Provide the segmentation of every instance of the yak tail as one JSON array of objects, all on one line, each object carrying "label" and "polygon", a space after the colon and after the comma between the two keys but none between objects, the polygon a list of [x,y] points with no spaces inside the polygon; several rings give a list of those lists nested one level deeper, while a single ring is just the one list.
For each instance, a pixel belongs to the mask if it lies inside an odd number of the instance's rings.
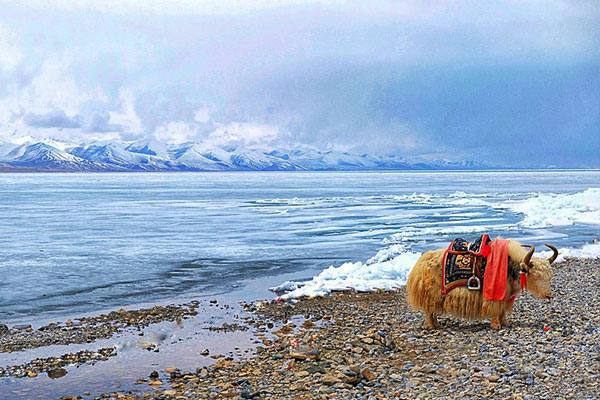
[{"label": "yak tail", "polygon": [[412,308],[416,310],[422,310],[428,313],[442,314],[442,306],[443,304],[441,292],[441,260],[444,250],[428,251],[421,256],[410,273],[406,288],[407,292],[407,299]]}]

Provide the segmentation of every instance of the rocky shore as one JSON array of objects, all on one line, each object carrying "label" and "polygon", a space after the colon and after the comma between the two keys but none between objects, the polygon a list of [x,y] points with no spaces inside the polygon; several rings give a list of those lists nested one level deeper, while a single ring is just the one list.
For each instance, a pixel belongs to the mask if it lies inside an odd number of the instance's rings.
[{"label": "rocky shore", "polygon": [[[258,302],[245,305],[246,317],[239,317],[239,327],[247,326],[260,344],[255,355],[244,358],[216,356],[214,364],[191,370],[177,369],[175,359],[172,367],[165,367],[137,380],[137,390],[87,396],[83,393],[72,393],[62,398],[175,399],[221,399],[226,398],[261,399],[488,399],[595,399],[600,397],[600,303],[600,259],[571,259],[556,265],[552,302],[535,299],[530,293],[517,298],[510,327],[497,331],[490,329],[488,321],[467,321],[446,317],[440,317],[441,330],[423,329],[423,316],[407,306],[404,290],[367,293],[337,293],[329,297],[304,299],[294,302]],[[6,350],[11,348],[10,341],[1,342]],[[13,342],[24,348],[23,342]]]},{"label": "rocky shore", "polygon": [[53,345],[63,345],[85,343],[92,343],[97,340],[109,338],[115,334],[120,333],[124,329],[132,327],[138,329],[163,321],[172,321],[181,320],[197,314],[198,301],[188,304],[178,305],[156,306],[147,309],[131,310],[122,309],[105,314],[68,320],[63,323],[54,322],[33,330],[30,325],[20,325],[10,329],[5,325],[0,325],[0,352],[10,352]]},{"label": "rocky shore", "polygon": [[57,357],[36,358],[23,365],[15,365],[4,368],[0,367],[0,377],[13,376],[18,378],[27,377],[35,377],[40,373],[46,373],[52,379],[60,378],[68,373],[63,367],[70,365],[81,365],[87,363],[93,363],[99,361],[104,361],[109,357],[116,356],[116,350],[113,346],[109,348],[103,348],[96,351],[89,351],[85,350],[75,353],[70,353]]}]

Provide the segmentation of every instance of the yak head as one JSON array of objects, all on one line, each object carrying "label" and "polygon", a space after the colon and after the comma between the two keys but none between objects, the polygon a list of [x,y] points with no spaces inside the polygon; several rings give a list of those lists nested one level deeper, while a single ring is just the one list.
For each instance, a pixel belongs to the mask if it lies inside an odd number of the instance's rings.
[{"label": "yak head", "polygon": [[529,247],[529,250],[520,263],[521,271],[526,274],[527,280],[527,289],[531,291],[533,294],[542,299],[552,299],[551,286],[551,281],[554,275],[552,270],[551,265],[556,259],[558,255],[558,251],[554,246],[547,244],[544,245],[553,250],[553,255],[548,259],[537,257],[532,257],[535,249],[532,245],[522,245],[525,247]]}]

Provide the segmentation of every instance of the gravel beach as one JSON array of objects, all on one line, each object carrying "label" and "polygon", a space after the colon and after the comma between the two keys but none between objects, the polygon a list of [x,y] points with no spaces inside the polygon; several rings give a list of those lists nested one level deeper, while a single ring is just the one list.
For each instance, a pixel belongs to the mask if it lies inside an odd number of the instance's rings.
[{"label": "gravel beach", "polygon": [[[137,380],[137,390],[102,394],[72,393],[61,398],[180,399],[261,398],[284,399],[390,399],[595,399],[600,397],[600,306],[600,259],[572,259],[554,265],[553,302],[536,299],[530,294],[520,295],[516,301],[514,314],[510,318],[511,326],[498,331],[491,329],[487,321],[466,321],[444,316],[440,318],[442,330],[423,329],[423,316],[407,306],[404,290],[367,293],[337,293],[328,297],[305,299],[295,302],[264,301],[244,305],[238,323],[232,329],[247,329],[260,343],[254,355],[242,357],[213,356],[214,364],[191,370],[177,369],[177,360],[172,360],[173,367],[163,368]],[[4,352],[28,347],[26,330],[19,333],[20,341],[4,339],[13,330],[0,331],[0,341]]]},{"label": "gravel beach", "polygon": [[42,326],[35,330],[29,325],[16,326],[10,329],[5,325],[0,325],[0,352],[10,352],[53,345],[63,345],[81,343],[92,343],[99,339],[109,338],[126,328],[133,327],[139,329],[163,321],[172,321],[181,320],[197,314],[198,301],[190,304],[162,306],[158,305],[151,308],[135,310],[127,310],[123,309],[96,316],[83,317],[63,322],[55,322]]}]

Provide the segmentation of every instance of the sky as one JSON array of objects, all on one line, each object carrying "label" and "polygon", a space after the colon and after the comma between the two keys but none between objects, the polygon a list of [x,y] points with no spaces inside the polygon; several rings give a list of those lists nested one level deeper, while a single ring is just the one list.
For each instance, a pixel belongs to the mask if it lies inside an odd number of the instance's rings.
[{"label": "sky", "polygon": [[0,0],[0,141],[14,141],[21,137],[81,142],[100,140],[156,140],[169,143],[200,141],[215,144],[286,146],[308,145],[318,148],[430,158],[466,159],[512,166],[600,167],[600,3],[596,1],[429,1],[177,0]]}]

